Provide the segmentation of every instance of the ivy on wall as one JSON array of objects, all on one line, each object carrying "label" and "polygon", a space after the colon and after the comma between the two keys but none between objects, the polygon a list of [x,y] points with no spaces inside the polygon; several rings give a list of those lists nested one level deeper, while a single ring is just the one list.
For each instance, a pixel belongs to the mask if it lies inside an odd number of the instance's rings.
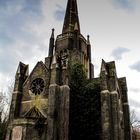
[{"label": "ivy on wall", "polygon": [[85,75],[85,71],[83,67],[83,65],[77,63],[77,64],[72,65],[70,68],[70,124],[69,122],[70,131],[69,136],[70,140],[80,140],[84,139],[89,140],[94,139],[99,140],[101,135],[101,119],[100,114],[101,116],[100,109],[100,82],[98,79],[88,80]]}]

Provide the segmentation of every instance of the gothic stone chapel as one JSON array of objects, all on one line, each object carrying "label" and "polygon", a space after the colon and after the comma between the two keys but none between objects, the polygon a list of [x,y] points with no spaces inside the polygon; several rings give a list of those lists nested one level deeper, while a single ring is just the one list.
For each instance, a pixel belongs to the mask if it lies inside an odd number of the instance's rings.
[{"label": "gothic stone chapel", "polygon": [[[62,33],[55,38],[53,28],[50,40],[48,57],[45,58],[45,62],[39,61],[29,75],[28,70],[28,65],[24,64],[20,61],[15,77],[15,82],[10,109],[9,122],[6,136],[6,140],[131,140],[131,135],[129,115],[129,107],[127,95],[126,77],[118,78],[116,72],[115,62],[106,62],[102,60],[101,68],[99,77],[95,78],[94,75],[94,67],[91,61],[91,47],[89,37],[85,38],[81,33],[80,28],[80,24],[78,15],[77,2],[76,0],[68,0],[63,26]],[[71,86],[73,79],[77,80],[76,83]],[[86,75],[79,78],[81,73]],[[86,80],[86,82],[82,82],[82,78]],[[71,71],[75,69],[72,73]],[[82,68],[82,72],[80,70]]]}]

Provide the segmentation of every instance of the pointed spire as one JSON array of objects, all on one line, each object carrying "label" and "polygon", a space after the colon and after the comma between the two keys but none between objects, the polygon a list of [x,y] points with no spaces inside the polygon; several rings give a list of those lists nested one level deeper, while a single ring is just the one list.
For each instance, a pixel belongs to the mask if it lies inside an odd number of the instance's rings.
[{"label": "pointed spire", "polygon": [[91,36],[87,35],[87,44],[90,45],[90,37]]},{"label": "pointed spire", "polygon": [[21,62],[19,62],[18,68],[16,73],[15,78],[16,79],[14,87],[14,91],[21,91],[22,89],[22,85],[26,79],[29,75],[28,71],[29,71],[28,65],[25,64]]},{"label": "pointed spire", "polygon": [[75,0],[68,0],[67,7],[65,15],[64,23],[62,33],[70,32],[74,31],[75,27],[76,24],[76,31],[77,29],[80,34],[80,27],[78,13],[77,5],[77,1]]},{"label": "pointed spire", "polygon": [[105,72],[106,75],[107,73],[106,66],[106,62],[102,59],[101,68],[101,72]]},{"label": "pointed spire", "polygon": [[53,27],[52,31],[51,38],[54,38],[54,33],[55,29]]},{"label": "pointed spire", "polygon": [[49,49],[48,56],[51,57],[53,56],[54,41],[55,40],[54,37],[54,31],[55,29],[53,27],[50,39]]},{"label": "pointed spire", "polygon": [[90,41],[90,37],[91,36],[87,35],[87,52],[89,60],[90,64],[91,62],[91,48]]}]

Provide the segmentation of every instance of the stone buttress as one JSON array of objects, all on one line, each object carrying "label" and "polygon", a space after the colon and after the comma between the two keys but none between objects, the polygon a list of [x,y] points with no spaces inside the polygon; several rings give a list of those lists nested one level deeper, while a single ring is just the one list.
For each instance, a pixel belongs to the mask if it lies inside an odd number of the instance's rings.
[{"label": "stone buttress", "polygon": [[129,121],[130,123],[129,116],[129,108],[127,96],[127,91],[125,78],[117,78],[115,63],[114,61],[106,63],[103,59],[102,61],[100,77],[101,81],[101,107],[102,127],[102,136],[103,140],[126,140],[131,139],[131,135],[130,126]]}]

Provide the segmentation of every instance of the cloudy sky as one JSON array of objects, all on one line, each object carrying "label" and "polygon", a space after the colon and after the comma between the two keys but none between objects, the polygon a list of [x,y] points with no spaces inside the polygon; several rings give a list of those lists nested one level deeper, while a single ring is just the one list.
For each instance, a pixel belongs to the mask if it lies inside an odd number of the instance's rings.
[{"label": "cloudy sky", "polygon": [[[140,0],[77,0],[78,4],[80,22],[81,26],[81,33],[86,37],[89,33],[92,47],[92,61],[95,66],[95,75],[98,76],[100,69],[101,59],[104,59],[106,61],[116,61],[117,71],[118,77],[126,76],[127,78],[129,101],[132,109],[135,108],[138,115],[140,115],[140,47]],[[52,28],[55,28],[55,36],[61,34],[64,16],[67,0],[0,0],[0,91],[5,91],[7,86],[14,80],[14,77],[19,61],[23,62],[30,65],[30,72],[37,62],[37,61],[44,60],[48,53],[48,43]]]}]

